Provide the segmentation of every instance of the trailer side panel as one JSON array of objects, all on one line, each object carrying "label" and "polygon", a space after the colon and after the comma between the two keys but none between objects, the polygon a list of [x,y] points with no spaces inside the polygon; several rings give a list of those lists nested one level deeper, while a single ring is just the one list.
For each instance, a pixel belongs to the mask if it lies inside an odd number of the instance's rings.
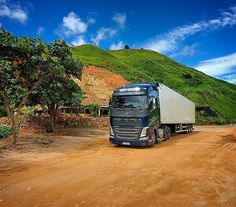
[{"label": "trailer side panel", "polygon": [[159,97],[160,103],[160,118],[161,124],[191,124],[195,123],[195,104],[191,101],[180,94],[171,89],[163,84],[159,84],[159,93],[160,99]]}]

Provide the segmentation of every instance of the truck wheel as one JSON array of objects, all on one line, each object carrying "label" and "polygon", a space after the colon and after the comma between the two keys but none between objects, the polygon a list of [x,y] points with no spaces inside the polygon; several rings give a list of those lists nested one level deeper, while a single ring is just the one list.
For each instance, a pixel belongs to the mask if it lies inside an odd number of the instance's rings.
[{"label": "truck wheel", "polygon": [[189,125],[187,125],[187,129],[186,132],[188,135],[189,131]]},{"label": "truck wheel", "polygon": [[164,130],[164,141],[168,140],[170,137],[171,133],[171,129],[169,127],[165,127]]},{"label": "truck wheel", "polygon": [[192,131],[192,126],[190,125],[188,125],[188,133],[191,133]]},{"label": "truck wheel", "polygon": [[154,130],[150,136],[149,137],[150,142],[151,141],[149,146],[153,147],[152,146],[156,143],[157,143],[157,136]]},{"label": "truck wheel", "polygon": [[187,125],[186,134],[187,132],[187,134],[191,132],[190,125]]},{"label": "truck wheel", "polygon": [[190,133],[193,132],[193,127],[194,126],[190,125]]}]

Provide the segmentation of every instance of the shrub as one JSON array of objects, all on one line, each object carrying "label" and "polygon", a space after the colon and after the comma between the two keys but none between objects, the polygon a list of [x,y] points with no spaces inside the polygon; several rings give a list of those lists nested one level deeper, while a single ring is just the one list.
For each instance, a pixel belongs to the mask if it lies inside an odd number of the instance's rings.
[{"label": "shrub", "polygon": [[21,109],[20,113],[23,115],[31,115],[33,113],[34,109],[34,107],[29,107],[25,106]]},{"label": "shrub", "polygon": [[130,49],[130,47],[126,44],[124,47],[124,49]]},{"label": "shrub", "polygon": [[6,138],[7,137],[11,135],[11,129],[7,126],[0,126],[0,139]]},{"label": "shrub", "polygon": [[6,109],[2,106],[0,106],[0,117],[8,116],[7,115]]},{"label": "shrub", "polygon": [[98,111],[100,107],[98,104],[89,104],[88,107],[89,113],[90,113],[94,116],[96,116]]}]

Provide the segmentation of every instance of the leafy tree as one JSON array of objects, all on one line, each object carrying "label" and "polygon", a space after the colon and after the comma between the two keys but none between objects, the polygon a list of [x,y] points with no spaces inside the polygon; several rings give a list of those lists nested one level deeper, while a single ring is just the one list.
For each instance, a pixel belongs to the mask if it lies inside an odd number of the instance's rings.
[{"label": "leafy tree", "polygon": [[44,55],[46,49],[46,45],[38,39],[32,38],[16,37],[2,28],[0,28],[0,96],[2,100],[4,107],[6,108],[7,114],[10,120],[12,133],[13,133],[13,142],[15,144],[19,128],[19,119],[20,111],[24,105],[26,100],[30,93],[41,84],[43,80],[49,76],[51,72],[44,66],[48,56]]},{"label": "leafy tree", "polygon": [[126,44],[124,47],[124,49],[130,49],[130,47]]},{"label": "leafy tree", "polygon": [[[80,88],[69,76],[66,77],[55,77],[51,78],[46,81],[34,92],[32,94],[30,97],[30,103],[34,105],[36,104],[40,104],[46,106],[47,106],[50,117],[50,127],[51,131],[54,131],[56,125],[58,110],[60,106],[64,105],[68,105],[70,106],[75,104],[76,105],[80,103],[82,98],[82,92]],[[80,78],[80,75],[78,74],[77,78]]]},{"label": "leafy tree", "polygon": [[[45,105],[47,106],[50,117],[51,122],[50,127],[53,132],[56,125],[58,110],[60,106],[64,105],[68,105],[79,104],[82,98],[82,93],[80,88],[72,79],[74,78],[81,79],[82,73],[82,64],[78,61],[73,59],[71,53],[71,48],[63,41],[59,40],[49,44],[49,53],[58,56],[54,60],[56,64],[52,67],[56,67],[63,72],[61,74],[57,74],[44,81],[44,83],[38,88],[34,94],[32,94],[31,103]],[[50,62],[47,66],[50,67]]]},{"label": "leafy tree", "polygon": [[19,127],[20,112],[30,94],[31,94],[41,85],[46,81],[51,80],[55,77],[61,77],[76,76],[82,72],[79,70],[82,66],[78,63],[71,60],[70,55],[70,49],[64,41],[55,41],[54,43],[50,44],[43,43],[39,38],[17,37],[6,31],[2,28],[0,28],[0,97],[7,112],[11,125],[11,129],[13,136],[12,142],[16,143]]}]

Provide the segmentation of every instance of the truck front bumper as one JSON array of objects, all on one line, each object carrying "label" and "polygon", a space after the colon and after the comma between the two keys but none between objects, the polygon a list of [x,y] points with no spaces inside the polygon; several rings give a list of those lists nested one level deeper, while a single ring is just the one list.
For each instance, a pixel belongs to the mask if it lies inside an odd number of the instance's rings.
[{"label": "truck front bumper", "polygon": [[118,139],[112,136],[110,136],[109,139],[111,144],[123,145],[130,146],[149,146],[150,144],[149,140],[147,139],[143,139],[141,140],[137,139],[133,140],[129,139]]}]

